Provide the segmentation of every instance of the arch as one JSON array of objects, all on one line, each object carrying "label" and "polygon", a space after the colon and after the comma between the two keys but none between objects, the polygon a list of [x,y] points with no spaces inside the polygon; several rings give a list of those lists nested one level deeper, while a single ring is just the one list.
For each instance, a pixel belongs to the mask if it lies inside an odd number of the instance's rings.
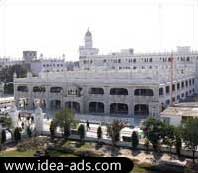
[{"label": "arch", "polygon": [[110,93],[110,95],[128,95],[128,90],[124,88],[111,88]]},{"label": "arch", "polygon": [[154,94],[152,89],[137,89],[134,91],[134,95],[137,96],[153,96]]},{"label": "arch", "polygon": [[70,109],[74,112],[76,113],[80,113],[80,103],[71,101],[67,101],[69,102],[65,102],[65,107]]},{"label": "arch", "polygon": [[104,103],[100,102],[90,102],[89,105],[89,113],[104,113]]},{"label": "arch", "polygon": [[46,91],[45,87],[41,86],[34,86],[33,88],[33,92],[45,92]]},{"label": "arch", "polygon": [[51,100],[50,103],[50,108],[53,109],[60,109],[61,107],[61,101],[59,100]]},{"label": "arch", "polygon": [[50,90],[51,93],[59,93],[64,89],[61,87],[51,87]]},{"label": "arch", "polygon": [[149,114],[149,106],[146,104],[137,104],[136,106],[135,104],[134,110],[134,114],[137,115],[141,115],[146,116],[144,115],[148,116]]},{"label": "arch", "polygon": [[104,94],[104,89],[102,88],[90,88],[89,93],[92,94]]},{"label": "arch", "polygon": [[119,103],[112,103],[110,106],[110,114],[128,114],[128,105],[127,104]]},{"label": "arch", "polygon": [[28,87],[24,85],[19,86],[17,87],[17,91],[24,92],[28,92]]}]

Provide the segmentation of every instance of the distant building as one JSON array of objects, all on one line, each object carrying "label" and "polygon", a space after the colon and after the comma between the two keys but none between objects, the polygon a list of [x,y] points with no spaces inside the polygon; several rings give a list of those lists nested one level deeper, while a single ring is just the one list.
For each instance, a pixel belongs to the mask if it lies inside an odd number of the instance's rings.
[{"label": "distant building", "polygon": [[0,58],[0,69],[13,65],[20,64],[26,65],[26,67],[34,74],[32,75],[37,75],[42,72],[56,72],[71,71],[79,69],[79,62],[73,62],[65,61],[65,56],[64,54],[62,58],[51,58],[43,57],[42,53],[39,58],[37,55],[37,51],[23,51],[23,55],[22,60],[12,60],[9,58]]},{"label": "distant building", "polygon": [[97,48],[93,48],[92,37],[92,35],[90,31],[89,32],[89,28],[84,37],[84,42],[85,42],[84,46],[80,46],[79,49],[80,58],[83,58],[87,56],[93,56],[98,54],[99,50]]},{"label": "distant building", "polygon": [[33,61],[37,60],[37,51],[23,51],[23,59],[25,62],[26,63],[31,63]]},{"label": "distant building", "polygon": [[[47,109],[58,109],[66,107],[70,108],[76,112],[82,114],[95,114],[99,116],[104,116],[139,117],[158,116],[162,110],[173,103],[178,103],[188,97],[198,92],[198,51],[192,51],[187,47],[178,47],[176,51],[172,52],[148,53],[135,53],[133,49],[125,49],[118,52],[105,55],[98,54],[99,50],[92,47],[92,33],[88,30],[85,35],[84,40],[84,46],[80,46],[79,68],[72,71],[58,71],[51,69],[48,73],[44,72],[40,73],[38,77],[14,78],[14,93],[17,104],[21,98],[26,98],[29,109],[33,108],[35,99],[40,99]],[[49,64],[57,64],[50,61]]]},{"label": "distant building", "polygon": [[12,60],[9,58],[5,57],[1,58],[0,56],[0,69],[5,68],[3,67],[7,67],[18,64],[22,64],[22,61],[18,60]]},{"label": "distant building", "polygon": [[160,114],[160,118],[164,121],[172,125],[173,125],[177,126],[191,118],[198,118],[198,102],[185,102],[187,103],[182,103],[176,104],[172,106],[169,107],[162,112]]}]

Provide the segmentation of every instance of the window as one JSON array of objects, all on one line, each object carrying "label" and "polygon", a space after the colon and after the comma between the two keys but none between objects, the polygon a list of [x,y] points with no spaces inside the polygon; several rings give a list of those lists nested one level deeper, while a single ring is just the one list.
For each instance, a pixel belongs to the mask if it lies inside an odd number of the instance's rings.
[{"label": "window", "polygon": [[112,103],[110,106],[110,114],[128,114],[128,105],[127,104],[119,103]]},{"label": "window", "polygon": [[166,94],[169,94],[170,90],[170,87],[168,86],[166,86]]},{"label": "window", "polygon": [[148,116],[149,114],[149,106],[145,104],[137,104],[136,106],[135,104],[134,111],[135,116],[136,115],[139,115],[142,116],[140,115],[144,116]]},{"label": "window", "polygon": [[172,87],[172,91],[175,91],[175,84],[173,84]]},{"label": "window", "polygon": [[137,96],[153,96],[154,94],[152,89],[137,89],[134,91],[134,95]]},{"label": "window", "polygon": [[110,95],[128,95],[128,90],[124,88],[112,88],[110,91]]},{"label": "window", "polygon": [[104,92],[103,88],[91,88],[89,93],[92,94],[104,94]]},{"label": "window", "polygon": [[191,83],[191,78],[189,81],[189,85],[191,86],[192,82]]},{"label": "window", "polygon": [[159,95],[162,96],[163,94],[163,88],[159,88]]},{"label": "window", "polygon": [[188,87],[188,81],[187,80],[185,81],[186,87]]},{"label": "window", "polygon": [[45,92],[45,87],[40,86],[37,86],[33,87],[33,92]]},{"label": "window", "polygon": [[181,89],[180,88],[180,83],[177,83],[177,90]]},{"label": "window", "polygon": [[104,103],[98,102],[90,102],[89,105],[89,113],[104,113]]},{"label": "window", "polygon": [[60,93],[63,89],[64,88],[58,87],[51,87],[50,90],[51,93]]},{"label": "window", "polygon": [[18,86],[17,89],[17,91],[24,92],[28,92],[28,87],[26,86]]},{"label": "window", "polygon": [[182,88],[184,88],[184,82],[183,80],[181,84]]}]

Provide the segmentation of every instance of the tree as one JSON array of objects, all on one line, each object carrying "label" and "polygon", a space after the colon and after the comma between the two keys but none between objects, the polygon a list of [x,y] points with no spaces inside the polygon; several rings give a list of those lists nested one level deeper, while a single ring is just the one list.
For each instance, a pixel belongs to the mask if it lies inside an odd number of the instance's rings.
[{"label": "tree", "polygon": [[64,133],[64,137],[66,138],[70,135],[70,131],[73,124],[74,126],[76,122],[74,118],[75,118],[74,115],[74,113],[69,109],[68,108],[64,109],[64,110],[57,113],[56,112],[55,118],[54,120],[58,127],[59,126],[61,128],[63,128]]},{"label": "tree", "polygon": [[174,130],[175,140],[174,144],[176,151],[177,156],[180,157],[181,155],[182,141],[182,128],[180,125],[179,127],[175,127]]},{"label": "tree", "polygon": [[176,152],[179,158],[181,155],[182,141],[180,136],[178,135],[176,135],[176,139],[175,144]]},{"label": "tree", "polygon": [[12,121],[11,117],[7,114],[4,116],[0,117],[0,123],[1,123],[3,127],[10,128],[8,129],[12,128]]},{"label": "tree", "polygon": [[137,148],[139,144],[139,139],[136,131],[133,131],[131,138],[132,138],[132,145],[133,149],[137,149]]},{"label": "tree", "polygon": [[4,130],[2,130],[1,135],[1,144],[4,144],[6,141],[6,131]]},{"label": "tree", "polygon": [[97,129],[97,134],[98,142],[102,137],[102,129],[100,125]]},{"label": "tree", "polygon": [[162,132],[162,136],[163,144],[167,145],[169,148],[169,152],[171,153],[172,146],[175,144],[176,139],[175,136],[176,138],[175,133],[175,127],[166,123],[164,123],[163,128],[161,132]]},{"label": "tree", "polygon": [[121,129],[122,129],[126,126],[125,123],[122,122],[118,120],[114,120],[112,123],[112,124],[107,125],[107,133],[109,137],[111,137],[113,147],[114,145],[115,147],[116,143],[120,140],[120,133]]},{"label": "tree", "polygon": [[54,120],[52,120],[50,124],[50,133],[51,139],[54,139],[56,131],[56,126],[57,126]]},{"label": "tree", "polygon": [[85,137],[85,126],[83,124],[79,124],[81,125],[78,127],[78,133],[80,137],[81,143]]},{"label": "tree", "polygon": [[32,132],[30,126],[28,126],[27,129],[27,134],[30,139],[32,136]]},{"label": "tree", "polygon": [[14,131],[14,140],[18,143],[21,139],[21,129],[18,127],[16,127]]},{"label": "tree", "polygon": [[2,124],[2,126],[6,128],[6,129],[11,135],[12,140],[13,138],[13,133],[11,129],[13,125],[11,117],[7,114],[4,116],[0,117],[0,124]]},{"label": "tree", "polygon": [[163,131],[164,126],[163,122],[157,119],[153,118],[150,118],[144,122],[143,125],[143,130],[146,137],[148,139],[152,145],[154,150],[157,151],[160,144],[160,139],[161,141],[164,132]]},{"label": "tree", "polygon": [[184,123],[182,133],[182,137],[185,144],[185,148],[186,148],[192,151],[193,163],[195,163],[195,154],[198,148],[198,129],[197,131],[198,123],[198,118],[193,118],[195,119],[190,119],[185,122],[187,123]]}]

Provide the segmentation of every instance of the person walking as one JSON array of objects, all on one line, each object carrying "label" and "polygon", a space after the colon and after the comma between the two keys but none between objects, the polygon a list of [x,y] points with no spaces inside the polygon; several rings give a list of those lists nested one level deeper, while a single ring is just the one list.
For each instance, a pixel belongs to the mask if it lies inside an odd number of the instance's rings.
[{"label": "person walking", "polygon": [[87,131],[90,130],[89,122],[88,119],[86,123],[87,129]]}]

